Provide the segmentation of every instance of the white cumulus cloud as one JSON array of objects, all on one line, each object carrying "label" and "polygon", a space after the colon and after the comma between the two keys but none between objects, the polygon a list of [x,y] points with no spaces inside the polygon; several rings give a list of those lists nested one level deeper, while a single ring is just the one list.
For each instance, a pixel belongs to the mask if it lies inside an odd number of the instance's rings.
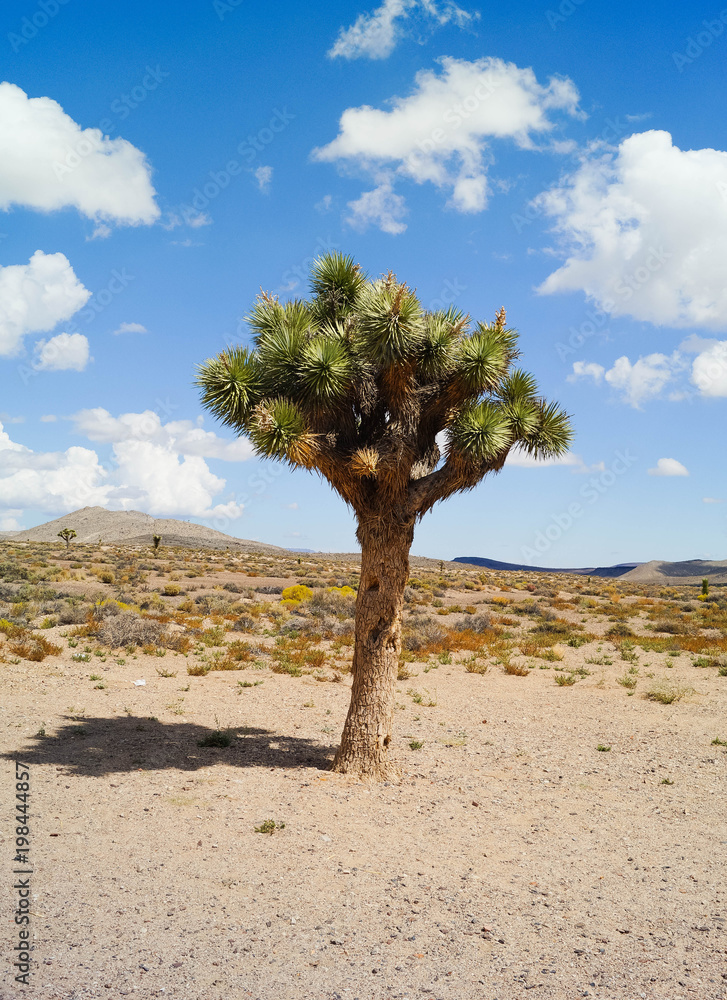
[{"label": "white cumulus cloud", "polygon": [[[0,82],[0,209],[18,205],[42,211],[72,207],[103,226],[102,220],[129,225],[153,223],[160,214],[154,200],[155,192],[151,182],[151,171],[143,153],[124,138],[111,139],[95,128],[84,129],[65,113],[60,105],[49,97],[30,98],[19,86]],[[105,234],[102,227],[97,235]]]},{"label": "white cumulus cloud", "polygon": [[0,515],[14,516],[24,509],[37,509],[52,513],[68,512],[84,506],[100,505],[112,509],[141,509],[157,516],[235,519],[242,514],[243,505],[235,499],[224,499],[226,480],[209,470],[205,458],[220,458],[230,461],[241,461],[251,456],[252,450],[246,441],[225,441],[191,421],[171,421],[164,425],[154,412],[121,414],[118,418],[100,408],[78,412],[73,419],[77,430],[92,441],[112,444],[110,461],[102,462],[97,451],[76,445],[60,452],[36,452],[12,440],[0,423]]},{"label": "white cumulus cloud", "polygon": [[649,476],[670,477],[684,477],[689,476],[689,472],[683,464],[677,460],[672,458],[660,458],[657,462],[656,467],[647,470]]},{"label": "white cumulus cloud", "polygon": [[36,360],[33,367],[38,371],[55,371],[68,370],[83,371],[90,359],[88,339],[84,335],[76,333],[71,334],[61,333],[50,339],[37,342],[35,346]]},{"label": "white cumulus cloud", "polygon": [[702,395],[713,397],[727,397],[727,341],[716,341],[696,356],[692,364],[692,381],[697,387]]},{"label": "white cumulus cloud", "polygon": [[605,468],[605,464],[601,462],[589,465],[577,454],[569,451],[565,454],[557,458],[535,458],[519,447],[515,447],[509,453],[506,460],[505,466],[525,468],[543,468],[555,466],[563,466],[571,468],[572,472],[582,474],[601,471]]},{"label": "white cumulus cloud", "polygon": [[656,324],[677,327],[694,325],[714,330],[727,330],[727,283],[724,279],[724,262],[727,258],[727,152],[713,149],[682,150],[673,145],[670,133],[664,131],[648,131],[625,138],[617,149],[604,149],[602,144],[589,149],[576,172],[536,199],[536,204],[555,221],[555,229],[561,234],[568,259],[540,285],[541,293],[581,291],[614,316],[629,316]]},{"label": "white cumulus cloud", "polygon": [[572,374],[568,376],[568,381],[574,381],[580,378],[590,378],[598,384],[604,379],[620,396],[628,404],[638,409],[648,400],[659,397],[667,384],[685,367],[680,354],[676,352],[670,356],[656,353],[643,357],[632,363],[626,355],[617,359],[608,371],[601,364],[584,362],[574,362]]},{"label": "white cumulus cloud", "polygon": [[399,40],[409,33],[407,29],[414,24],[420,25],[424,24],[442,26],[452,21],[459,27],[467,27],[481,16],[476,12],[467,12],[449,0],[385,0],[381,6],[370,12],[363,12],[349,28],[341,28],[335,43],[328,53],[329,57],[384,59],[392,53]]},{"label": "white cumulus cloud", "polygon": [[[495,58],[485,58],[472,62],[446,57],[439,60],[441,71],[423,70],[416,75],[413,91],[408,97],[391,99],[388,111],[367,106],[346,109],[340,119],[338,136],[326,146],[313,150],[312,157],[319,162],[330,162],[370,174],[379,187],[361,199],[360,215],[370,212],[374,222],[377,214],[368,206],[385,196],[392,199],[391,184],[396,177],[434,185],[449,194],[449,206],[462,213],[478,212],[486,208],[489,192],[487,172],[492,160],[491,141],[508,138],[521,148],[536,149],[534,136],[545,135],[554,128],[551,112],[563,111],[571,115],[578,115],[578,92],[570,79],[551,77],[546,85],[539,84],[532,69],[523,69]],[[393,225],[400,225],[401,208]]]},{"label": "white cumulus cloud", "polygon": [[[573,382],[583,378],[591,379],[596,385],[604,382],[611,386],[623,401],[640,410],[644,402],[665,396],[675,402],[695,396],[690,384],[696,387],[702,397],[727,397],[727,341],[707,339],[692,335],[680,344],[678,349],[670,355],[655,353],[639,358],[633,362],[626,356],[619,357],[609,370],[596,362],[576,361],[566,381]],[[688,354],[696,355],[690,362]]]},{"label": "white cumulus cloud", "polygon": [[259,190],[264,193],[268,192],[272,181],[273,173],[273,166],[261,166],[255,169],[254,174]]},{"label": "white cumulus cloud", "polygon": [[113,331],[113,335],[120,335],[128,333],[148,333],[147,329],[141,324],[134,322],[122,322],[117,329]]},{"label": "white cumulus cloud", "polygon": [[91,294],[77,278],[69,261],[62,253],[46,254],[39,250],[32,255],[28,264],[0,266],[0,356],[11,357],[20,352],[25,334],[50,331],[60,322],[67,320],[87,302]]},{"label": "white cumulus cloud", "polygon": [[214,432],[204,430],[200,422],[195,423],[189,420],[171,421],[164,424],[158,413],[149,410],[138,413],[127,413],[114,417],[104,407],[80,410],[72,418],[77,432],[94,442],[118,444],[131,441],[150,443],[186,456],[219,459],[227,461],[244,461],[253,456],[253,449],[249,441],[243,437],[228,440],[218,437]]},{"label": "white cumulus cloud", "polygon": [[357,199],[347,204],[348,212],[345,221],[357,229],[364,230],[371,224],[376,225],[382,231],[396,236],[407,228],[402,219],[406,213],[405,201],[403,197],[394,193],[392,189],[391,180],[381,182],[374,190],[365,192]]}]

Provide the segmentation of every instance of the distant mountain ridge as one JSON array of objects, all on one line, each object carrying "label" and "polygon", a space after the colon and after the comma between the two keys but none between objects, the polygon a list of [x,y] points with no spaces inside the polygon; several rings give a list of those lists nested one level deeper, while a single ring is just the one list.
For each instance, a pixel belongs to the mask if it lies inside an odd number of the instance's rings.
[{"label": "distant mountain ridge", "polygon": [[47,542],[58,542],[58,532],[65,528],[74,529],[76,536],[71,544],[108,542],[135,545],[152,545],[153,535],[161,535],[162,545],[201,548],[232,549],[249,552],[283,552],[288,550],[255,541],[237,538],[199,524],[173,519],[160,519],[139,511],[109,511],[102,507],[86,507],[35,527],[5,534],[4,540]]},{"label": "distant mountain ridge", "polygon": [[625,563],[607,567],[579,568],[549,568],[502,562],[480,557],[456,557],[453,562],[475,565],[498,571],[511,571],[570,574],[584,576],[594,576],[606,578],[616,578],[636,583],[658,583],[671,586],[700,584],[705,577],[713,585],[727,585],[727,561],[713,561],[696,559],[677,562],[654,560],[644,563]]},{"label": "distant mountain ridge", "polygon": [[525,571],[545,573],[567,573],[579,575],[613,578],[623,576],[638,567],[639,563],[627,563],[606,567],[580,568],[549,568],[503,562],[481,557],[456,557],[453,562],[472,564],[499,571]]}]

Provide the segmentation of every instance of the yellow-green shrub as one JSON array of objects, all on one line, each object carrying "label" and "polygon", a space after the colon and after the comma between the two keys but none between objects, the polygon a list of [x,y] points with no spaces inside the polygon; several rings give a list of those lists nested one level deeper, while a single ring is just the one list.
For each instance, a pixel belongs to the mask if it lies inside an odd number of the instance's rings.
[{"label": "yellow-green shrub", "polygon": [[313,591],[305,585],[301,584],[297,584],[284,589],[281,596],[283,601],[294,601],[298,602],[310,600],[313,595]]}]

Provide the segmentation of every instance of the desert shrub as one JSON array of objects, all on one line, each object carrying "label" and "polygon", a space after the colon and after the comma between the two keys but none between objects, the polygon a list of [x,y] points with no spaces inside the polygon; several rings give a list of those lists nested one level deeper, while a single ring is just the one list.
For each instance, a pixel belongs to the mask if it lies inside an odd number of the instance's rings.
[{"label": "desert shrub", "polygon": [[296,584],[282,590],[282,599],[288,601],[309,601],[313,596],[313,590],[304,584]]},{"label": "desert shrub", "polygon": [[226,583],[222,586],[224,590],[229,592],[238,594],[243,592],[244,588],[240,587],[237,583],[231,581]]},{"label": "desert shrub", "polygon": [[2,563],[0,566],[0,577],[7,582],[13,582],[30,579],[30,573],[27,568],[11,563]]},{"label": "desert shrub", "polygon": [[112,584],[116,581],[113,573],[109,571],[103,571],[97,574],[100,581],[106,584]]},{"label": "desert shrub", "polygon": [[315,590],[307,606],[309,613],[315,617],[323,618],[327,615],[334,615],[346,618],[353,618],[355,611],[355,600],[353,596],[344,594],[336,590]]},{"label": "desert shrub", "polygon": [[528,599],[519,602],[515,602],[507,608],[509,612],[514,614],[533,617],[537,617],[539,614],[539,607],[533,600]]},{"label": "desert shrub", "polygon": [[482,675],[486,673],[488,669],[488,663],[481,661],[474,657],[465,662],[465,668],[467,672],[474,673]]},{"label": "desert shrub", "polygon": [[621,622],[609,628],[605,633],[605,637],[611,639],[620,639],[633,637],[636,635],[631,628],[625,623]]},{"label": "desert shrub", "polygon": [[0,633],[4,634],[10,639],[19,637],[25,635],[27,628],[21,623],[3,618],[0,621]]},{"label": "desert shrub", "polygon": [[178,596],[182,590],[178,584],[170,583],[165,585],[162,592],[164,596]]},{"label": "desert shrub", "polygon": [[117,602],[113,600],[94,603],[87,611],[87,619],[89,618],[95,622],[100,622],[112,617],[118,616],[123,610]]},{"label": "desert shrub", "polygon": [[259,593],[271,595],[281,595],[283,592],[283,587],[279,585],[263,585],[255,588],[255,591]]},{"label": "desert shrub", "polygon": [[481,613],[472,615],[455,623],[450,627],[457,632],[469,631],[481,634],[487,632],[492,626],[492,621],[490,615],[482,611]]},{"label": "desert shrub", "polygon": [[534,614],[541,618],[545,623],[554,622],[557,620],[557,614],[553,609],[543,605],[536,605]]},{"label": "desert shrub", "polygon": [[691,631],[689,625],[677,619],[662,619],[654,622],[654,631],[663,632],[674,635],[683,635],[687,634]]},{"label": "desert shrub", "polygon": [[694,692],[693,687],[673,685],[667,682],[659,682],[646,692],[645,697],[650,700],[665,704],[671,704]]},{"label": "desert shrub", "polygon": [[36,662],[40,662],[48,655],[56,655],[61,652],[61,648],[45,639],[44,637],[32,635],[28,635],[11,642],[9,648],[15,655],[27,660]]},{"label": "desert shrub", "polygon": [[516,676],[528,676],[531,671],[528,667],[512,663],[513,662],[506,662],[503,666],[503,672],[506,674]]},{"label": "desert shrub", "polygon": [[195,597],[195,603],[201,611],[207,614],[225,614],[230,613],[235,603],[224,597],[217,594],[202,594]]},{"label": "desert shrub", "polygon": [[192,646],[192,642],[189,636],[181,632],[174,631],[164,634],[163,639],[164,645],[170,650],[182,653],[187,653]]},{"label": "desert shrub", "polygon": [[196,637],[199,642],[205,646],[210,647],[220,646],[224,644],[225,638],[225,629],[221,626],[214,626],[200,632]]},{"label": "desert shrub", "polygon": [[570,635],[571,631],[579,631],[582,627],[563,620],[554,618],[542,622],[535,626],[531,630],[531,634],[539,634],[557,636],[563,636]]},{"label": "desert shrub", "polygon": [[441,643],[446,634],[444,629],[433,620],[424,616],[412,616],[407,623],[402,634],[402,648],[411,651],[419,651],[429,647],[433,644]]},{"label": "desert shrub", "polygon": [[232,627],[234,631],[250,631],[254,629],[256,624],[255,619],[248,614],[241,614],[234,623]]},{"label": "desert shrub", "polygon": [[100,643],[110,648],[115,648],[129,646],[142,646],[159,643],[163,628],[160,623],[150,619],[141,617],[130,611],[123,611],[113,616],[104,618],[103,622],[98,631],[97,637]]}]

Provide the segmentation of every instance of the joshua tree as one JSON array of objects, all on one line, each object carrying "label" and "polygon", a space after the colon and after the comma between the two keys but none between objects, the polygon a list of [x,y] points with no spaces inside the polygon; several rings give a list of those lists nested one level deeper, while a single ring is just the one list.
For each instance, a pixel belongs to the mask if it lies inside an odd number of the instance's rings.
[{"label": "joshua tree", "polygon": [[155,553],[158,551],[161,541],[161,536],[156,534],[152,536],[153,545],[153,549]]},{"label": "joshua tree", "polygon": [[247,319],[254,335],[254,348],[232,347],[199,366],[197,382],[204,406],[226,424],[250,438],[258,454],[321,473],[356,514],[361,555],[360,583],[356,603],[352,697],[334,770],[382,779],[397,773],[388,758],[401,639],[403,594],[408,575],[410,549],[416,522],[438,502],[459,491],[473,489],[488,473],[500,471],[513,445],[538,458],[564,454],[572,435],[567,414],[540,396],[533,376],[512,367],[518,356],[515,331],[506,327],[504,309],[497,313],[495,322],[474,324],[458,310],[425,312],[413,291],[391,274],[370,282],[353,259],[333,252],[317,260],[311,271],[311,300],[282,303],[267,293],[260,294]]},{"label": "joshua tree", "polygon": [[67,527],[59,531],[57,536],[61,538],[65,541],[67,550],[69,549],[70,541],[74,538],[78,536],[75,530]]}]

